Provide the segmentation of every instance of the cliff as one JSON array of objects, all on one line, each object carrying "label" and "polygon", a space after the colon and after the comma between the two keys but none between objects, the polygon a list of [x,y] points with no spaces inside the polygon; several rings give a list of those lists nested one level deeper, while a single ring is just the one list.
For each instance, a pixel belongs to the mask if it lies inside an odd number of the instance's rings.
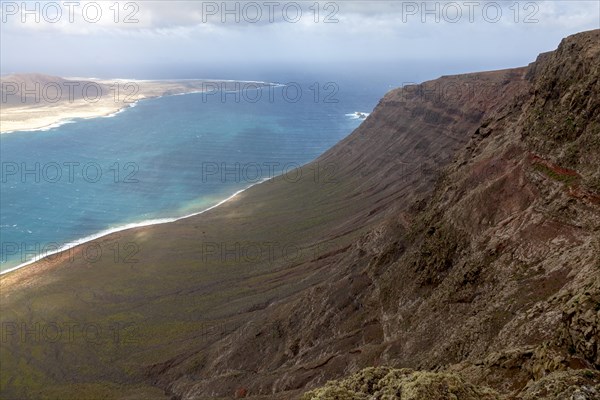
[{"label": "cliff", "polygon": [[115,243],[136,243],[140,248],[135,265],[109,257],[93,262],[55,257],[0,277],[3,323],[30,326],[70,322],[106,327],[116,324],[125,327],[119,340],[102,336],[93,344],[86,340],[24,340],[15,333],[1,342],[3,373],[1,384],[4,398],[158,398],[187,399],[246,397],[251,398],[362,399],[377,393],[406,398],[470,398],[561,399],[576,392],[590,400],[599,392],[598,321],[600,317],[600,204],[598,190],[600,142],[599,86],[600,30],[567,37],[555,52],[544,55],[529,67],[448,77],[389,92],[357,130],[318,159],[300,169],[295,181],[281,177],[258,185],[210,212],[173,223],[124,231],[95,242],[110,255]]},{"label": "cliff", "polygon": [[[442,399],[454,394],[460,398],[561,399],[573,398],[592,399],[600,396],[598,334],[600,311],[600,281],[599,200],[596,182],[600,170],[597,157],[600,152],[600,112],[599,87],[600,33],[595,31],[572,36],[564,40],[556,52],[544,55],[528,68],[522,91],[499,112],[485,118],[438,182],[434,193],[406,234],[404,248],[400,255],[384,266],[365,270],[369,276],[378,275],[374,280],[373,301],[379,306],[385,347],[381,355],[381,364],[441,372],[426,380],[417,374],[402,382],[402,371],[379,371],[378,382],[388,376],[384,390],[398,390],[398,398]],[[333,384],[304,398],[332,398],[330,394],[364,378],[367,372]],[[383,388],[357,389],[345,398],[362,398],[359,394],[382,395]],[[493,396],[483,390],[491,387],[497,391]]]}]

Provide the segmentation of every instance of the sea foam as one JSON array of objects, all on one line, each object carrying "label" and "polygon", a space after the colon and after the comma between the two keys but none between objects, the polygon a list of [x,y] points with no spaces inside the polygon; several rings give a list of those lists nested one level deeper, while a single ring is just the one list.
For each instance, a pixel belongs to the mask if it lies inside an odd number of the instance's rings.
[{"label": "sea foam", "polygon": [[46,252],[16,266],[2,271],[0,271],[0,275],[13,271],[34,263],[52,255],[66,251],[89,242],[111,234],[137,228],[163,224],[177,221],[199,215],[209,211],[225,203],[256,184],[264,182],[266,180],[263,180],[247,187],[234,193],[230,196],[212,206],[200,211],[185,215],[180,217],[162,218],[146,220],[139,222],[126,224],[101,231],[97,233],[80,238],[66,244],[54,250]]}]

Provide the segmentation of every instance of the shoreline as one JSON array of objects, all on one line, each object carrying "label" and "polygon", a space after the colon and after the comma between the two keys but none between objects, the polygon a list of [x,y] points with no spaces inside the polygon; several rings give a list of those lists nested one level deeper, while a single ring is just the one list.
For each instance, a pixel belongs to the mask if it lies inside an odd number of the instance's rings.
[{"label": "shoreline", "polygon": [[67,244],[55,250],[50,251],[42,255],[35,256],[30,260],[21,263],[16,266],[0,271],[0,276],[14,271],[30,265],[42,260],[50,256],[64,252],[79,246],[112,234],[138,228],[158,225],[175,222],[202,214],[218,207],[233,199],[240,194],[254,186],[258,185],[273,178],[268,178],[258,182],[254,183],[243,189],[237,191],[228,197],[205,209],[179,217],[162,218],[152,219],[122,225],[112,228],[106,229],[94,234],[83,237]]},{"label": "shoreline", "polygon": [[140,99],[128,104],[123,105],[116,109],[89,116],[61,116],[56,118],[56,120],[42,126],[29,128],[20,128],[4,131],[0,130],[0,135],[3,135],[21,132],[37,132],[48,131],[70,123],[75,123],[79,120],[86,120],[98,118],[111,118],[127,110],[127,109],[135,107],[139,101],[145,99]]},{"label": "shoreline", "polygon": [[115,84],[138,84],[138,93],[128,101],[117,101],[109,96],[92,103],[82,99],[71,100],[55,103],[21,105],[2,107],[0,116],[2,120],[0,127],[0,135],[22,132],[47,131],[78,120],[83,120],[99,118],[110,118],[136,106],[139,101],[163,97],[202,93],[206,92],[205,83],[228,83],[255,84],[265,86],[285,86],[277,83],[258,81],[219,80],[197,79],[162,80],[111,79],[71,78],[69,79],[82,79],[82,82],[93,82],[106,87],[110,87]]},{"label": "shoreline", "polygon": [[[128,223],[105,229],[89,235],[71,241],[54,250],[49,251],[1,271],[0,275],[6,274],[30,265],[56,254],[64,252],[79,246],[115,233],[138,228],[174,222],[202,214],[224,204],[238,195],[254,186],[274,178],[278,176],[274,176],[254,183],[238,191],[209,207],[195,212],[178,217],[169,217],[143,220],[138,222]],[[184,92],[160,94],[141,98],[129,103],[122,105],[116,109],[101,115],[86,117],[69,117],[44,127],[32,129],[24,129],[2,132],[0,133],[4,134],[20,132],[41,131],[45,131],[56,128],[69,123],[75,123],[81,120],[99,118],[108,118],[116,116],[129,108],[133,108],[142,100],[156,99],[161,97],[203,93],[203,91],[192,88]],[[226,80],[212,81],[205,80],[201,82],[225,82],[258,83],[266,87],[271,86],[279,87],[284,85],[276,83],[249,81],[224,81]],[[368,117],[369,113],[355,112],[351,114],[344,114],[348,117],[363,114]],[[362,119],[360,118],[350,118],[353,119]]]}]

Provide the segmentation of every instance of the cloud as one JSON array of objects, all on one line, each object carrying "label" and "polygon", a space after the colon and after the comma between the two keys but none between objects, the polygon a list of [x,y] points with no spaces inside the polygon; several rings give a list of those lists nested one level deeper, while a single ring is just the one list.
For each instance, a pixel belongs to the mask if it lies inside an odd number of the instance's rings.
[{"label": "cloud", "polygon": [[295,2],[258,0],[242,2],[159,1],[84,1],[69,3],[61,1],[25,2],[25,9],[39,12],[37,22],[33,13],[23,15],[22,2],[2,2],[1,69],[9,70],[67,69],[77,76],[80,69],[91,70],[94,75],[99,68],[124,69],[127,65],[133,70],[141,65],[203,65],[207,63],[236,64],[346,64],[394,62],[400,66],[408,60],[440,60],[488,67],[527,63],[539,52],[554,49],[562,36],[598,27],[599,3],[594,1],[518,1],[512,2],[478,1],[317,1]]},{"label": "cloud", "polygon": [[74,35],[87,35],[110,32],[116,33],[139,32],[142,36],[153,31],[161,35],[173,34],[180,35],[184,29],[211,28],[221,27],[251,30],[259,26],[279,25],[284,28],[298,24],[316,29],[319,24],[342,24],[349,29],[369,28],[374,35],[382,28],[387,32],[431,28],[441,24],[446,26],[503,24],[518,27],[533,23],[549,26],[575,27],[598,22],[598,3],[589,1],[540,1],[534,2],[460,1],[327,1],[323,2],[269,1],[253,1],[28,1],[24,2],[10,1],[2,2],[3,29],[10,31],[56,31]]}]

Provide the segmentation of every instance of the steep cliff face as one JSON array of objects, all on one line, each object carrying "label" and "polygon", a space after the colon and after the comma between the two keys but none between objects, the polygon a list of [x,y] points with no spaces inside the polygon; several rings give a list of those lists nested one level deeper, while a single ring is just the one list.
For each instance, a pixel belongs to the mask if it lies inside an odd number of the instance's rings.
[{"label": "steep cliff face", "polygon": [[[136,242],[142,250],[135,265],[103,259],[98,262],[53,258],[0,277],[4,323],[68,322],[92,322],[102,327],[118,322],[134,328],[133,341],[93,347],[87,343],[24,342],[14,335],[2,343],[2,366],[18,372],[13,376],[2,376],[2,392],[9,398],[78,398],[91,393],[103,398],[158,398],[189,399],[241,397],[279,399],[346,399],[393,395],[403,398],[469,398],[562,399],[577,392],[589,400],[598,392],[598,329],[600,309],[600,206],[598,190],[600,30],[567,37],[556,52],[545,54],[527,68],[446,77],[389,92],[365,122],[352,134],[314,162],[301,168],[302,179],[292,182],[279,178],[256,186],[211,212],[173,223],[125,231],[96,241],[108,255],[117,243]],[[254,246],[268,243],[299,248],[297,258],[276,251],[265,258],[207,256],[205,244],[233,247],[250,241]],[[328,380],[349,377],[320,389]]]},{"label": "steep cliff face", "polygon": [[[556,371],[598,368],[598,319],[600,299],[599,229],[600,213],[597,191],[600,98],[598,94],[599,34],[598,30],[565,39],[556,52],[544,55],[526,69],[450,77],[389,93],[361,128],[321,158],[320,162],[333,162],[362,179],[351,193],[360,201],[374,193],[383,193],[379,207],[368,212],[384,218],[375,221],[366,215],[348,218],[351,224],[376,223],[376,227],[353,242],[323,276],[323,282],[283,303],[271,306],[241,338],[220,344],[206,371],[223,373],[203,376],[195,382],[176,382],[172,390],[189,399],[208,394],[211,389],[224,386],[228,371],[236,370],[236,377],[253,394],[281,393],[314,386],[368,365],[386,365],[459,373],[473,384],[492,387],[502,396],[529,398],[534,386],[573,378]],[[580,384],[598,383],[598,374],[592,374]],[[453,162],[439,174],[434,173],[452,158]],[[561,391],[547,394],[547,398],[562,398]]]},{"label": "steep cliff face", "polygon": [[599,133],[600,113],[597,106],[597,95],[600,91],[598,57],[597,37],[591,34],[568,39],[563,42],[557,51],[541,56],[531,69],[528,78],[535,84],[526,117],[521,125],[523,138],[531,149],[547,155],[554,162],[566,168],[576,169],[580,176],[582,185],[586,188],[600,193],[600,176],[599,161],[600,137]]},{"label": "steep cliff face", "polygon": [[[384,350],[379,355],[385,364],[458,373],[474,384],[494,387],[502,397],[529,399],[597,398],[600,394],[599,368],[600,282],[600,206],[596,182],[599,173],[600,135],[600,32],[594,31],[566,38],[555,53],[541,56],[527,71],[528,90],[520,93],[505,107],[483,121],[468,144],[445,171],[428,203],[404,238],[401,254],[383,267],[366,269],[368,274],[375,275],[372,302],[380,306]],[[344,387],[343,381],[322,392],[314,392],[305,398],[330,398],[334,391]],[[421,398],[447,398],[443,390]],[[357,390],[356,396],[376,393]],[[588,369],[576,375],[565,371]],[[406,385],[390,383],[399,390]]]},{"label": "steep cliff face", "polygon": [[[316,161],[323,165],[335,165],[339,182],[349,182],[348,189],[329,201],[340,206],[340,198],[346,198],[362,207],[358,211],[347,215],[328,231],[327,238],[333,238],[361,227],[374,227],[345,246],[334,260],[330,259],[317,269],[320,283],[254,314],[252,320],[233,338],[224,340],[212,346],[203,367],[194,369],[195,379],[188,379],[189,365],[182,364],[161,373],[160,378],[169,382],[169,389],[187,399],[217,394],[226,395],[235,382],[253,394],[281,396],[288,399],[295,392],[315,385],[363,366],[386,362],[389,355],[386,349],[396,341],[389,319],[391,299],[381,292],[381,286],[399,278],[382,276],[390,264],[402,254],[417,206],[432,193],[439,171],[451,161],[459,149],[465,146],[483,120],[499,113],[506,113],[513,98],[524,92],[529,84],[525,78],[526,68],[443,78],[422,85],[395,90],[386,95],[372,114],[354,133]],[[322,256],[308,262],[313,265]],[[324,201],[318,194],[315,201]]]}]

